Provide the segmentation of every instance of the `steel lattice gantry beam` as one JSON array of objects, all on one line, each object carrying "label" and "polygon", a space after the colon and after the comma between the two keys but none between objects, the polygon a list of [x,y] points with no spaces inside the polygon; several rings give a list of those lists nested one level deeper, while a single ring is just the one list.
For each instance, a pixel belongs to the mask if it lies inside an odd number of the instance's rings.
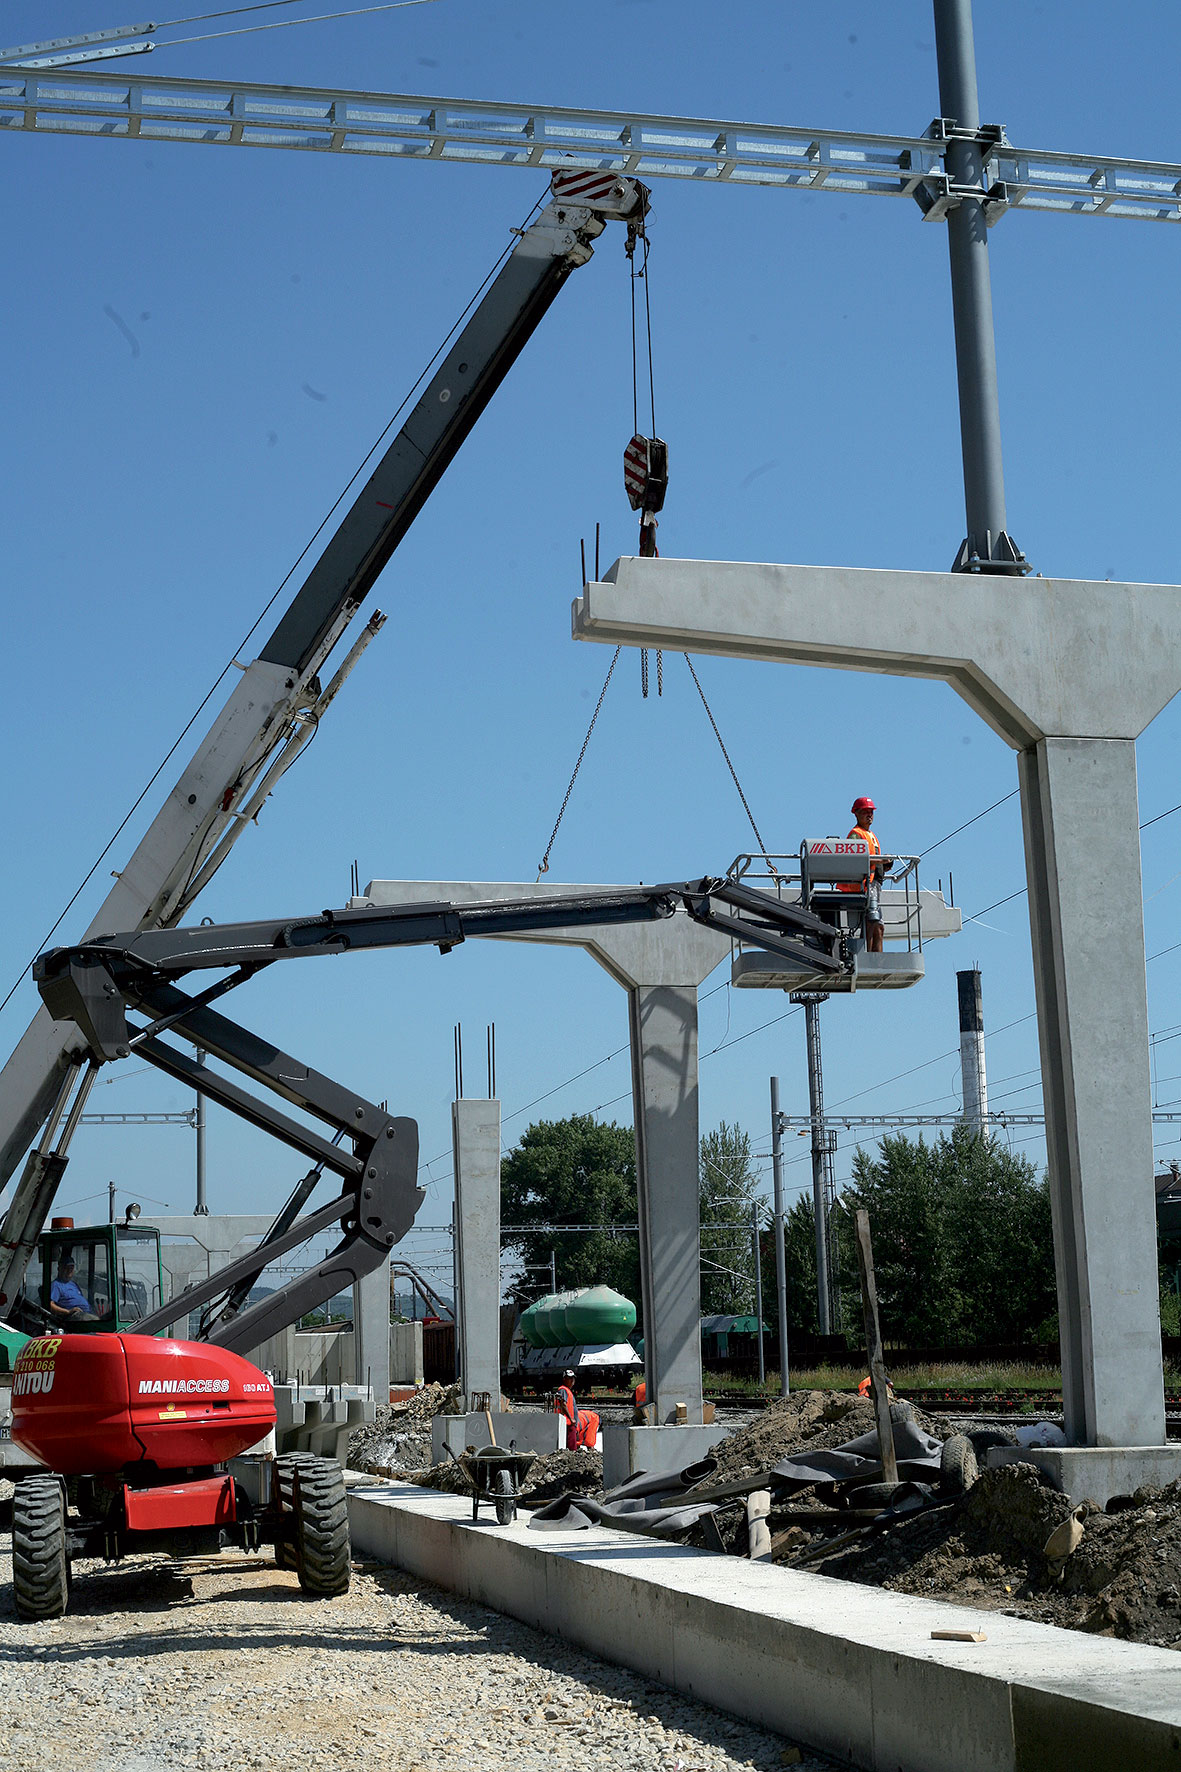
[{"label": "steel lattice gantry beam", "polygon": [[[944,162],[948,146],[964,137],[941,118],[915,138],[827,131],[795,127],[404,95],[153,77],[0,68],[0,130],[305,150],[309,151],[541,168],[592,166],[646,179],[671,178],[840,193],[913,197],[930,219],[941,219],[961,195]],[[1181,166],[1020,149],[1008,143],[1002,126],[985,126],[978,137],[985,154],[983,188],[990,223],[1010,208],[1181,222]]]},{"label": "steel lattice gantry beam", "polygon": [[[822,1125],[830,1129],[917,1127],[946,1125],[953,1126],[964,1123],[963,1112],[931,1115],[915,1114],[878,1114],[846,1115],[835,1112],[825,1115]],[[1045,1116],[1041,1114],[989,1110],[985,1117],[988,1126],[996,1128],[1019,1126],[1045,1126]],[[810,1129],[814,1123],[809,1114],[782,1114],[778,1117],[783,1128]],[[1153,1110],[1152,1119],[1154,1124],[1172,1124],[1181,1122],[1181,1112]]]}]

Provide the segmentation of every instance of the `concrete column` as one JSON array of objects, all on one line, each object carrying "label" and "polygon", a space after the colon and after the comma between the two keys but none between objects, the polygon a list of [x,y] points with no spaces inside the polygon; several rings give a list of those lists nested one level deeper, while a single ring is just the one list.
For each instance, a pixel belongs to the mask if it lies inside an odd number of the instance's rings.
[{"label": "concrete column", "polygon": [[388,1403],[390,1386],[390,1259],[388,1256],[379,1266],[353,1285],[353,1332],[354,1384],[371,1386],[373,1395],[379,1405]]},{"label": "concrete column", "polygon": [[684,1405],[689,1423],[702,1421],[702,1381],[700,1343],[699,1125],[697,1072],[698,994],[696,985],[636,985],[629,990],[646,1374],[649,1404],[654,1404],[657,1424],[677,1420],[677,1404]]},{"label": "concrete column", "polygon": [[1133,741],[1049,738],[1021,754],[1019,764],[1040,1041],[1045,1085],[1046,1141],[1053,1211],[1067,1438],[1093,1447],[1160,1445],[1165,1437],[1158,1298],[1148,1036],[1135,753]]},{"label": "concrete column", "polygon": [[494,1409],[500,1403],[500,1102],[495,1100],[461,1099],[452,1104],[454,1167],[456,1195],[456,1299],[457,1356],[461,1386],[468,1397],[480,1390],[491,1394]]}]

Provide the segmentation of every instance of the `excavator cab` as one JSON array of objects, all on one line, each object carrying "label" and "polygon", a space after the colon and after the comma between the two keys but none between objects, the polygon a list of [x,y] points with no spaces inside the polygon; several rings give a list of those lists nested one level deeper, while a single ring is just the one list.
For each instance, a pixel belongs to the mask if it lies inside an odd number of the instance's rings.
[{"label": "excavator cab", "polygon": [[[164,1301],[159,1231],[130,1221],[75,1229],[72,1221],[55,1220],[52,1228],[41,1236],[26,1273],[19,1315],[25,1333],[114,1333],[132,1330]],[[53,1308],[55,1283],[59,1301],[71,1307],[69,1316]]]}]

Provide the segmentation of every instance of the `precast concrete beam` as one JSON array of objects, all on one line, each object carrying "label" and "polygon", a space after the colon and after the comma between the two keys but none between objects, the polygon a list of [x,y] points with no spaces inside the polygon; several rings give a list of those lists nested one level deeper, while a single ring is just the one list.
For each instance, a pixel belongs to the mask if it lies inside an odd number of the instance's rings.
[{"label": "precast concrete beam", "polygon": [[494,1410],[500,1403],[500,1101],[465,1098],[452,1102],[453,1153],[456,1196],[455,1217],[457,1293],[456,1300],[457,1353],[461,1385],[468,1399],[476,1392],[489,1393]]},{"label": "precast concrete beam", "polygon": [[1181,643],[1181,592],[1170,586],[1031,578],[1027,579],[812,566],[622,558],[572,604],[574,638],[937,679],[948,682],[1007,743],[1021,751],[1047,736],[1137,737],[1181,688],[1177,659]]},{"label": "precast concrete beam", "polygon": [[1168,586],[724,562],[621,559],[573,605],[575,638],[945,680],[1018,752],[1047,1129],[1068,1438],[1087,1447],[1159,1447],[1165,1438],[1156,1267],[1146,999],[1134,741],[1181,688],[1181,589]]}]

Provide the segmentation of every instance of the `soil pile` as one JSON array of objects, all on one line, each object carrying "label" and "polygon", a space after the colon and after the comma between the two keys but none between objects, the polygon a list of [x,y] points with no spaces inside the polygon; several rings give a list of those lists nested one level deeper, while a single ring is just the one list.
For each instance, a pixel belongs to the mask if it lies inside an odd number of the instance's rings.
[{"label": "soil pile", "polygon": [[[1057,1625],[1166,1647],[1181,1648],[1181,1482],[1161,1490],[1146,1486],[1130,1497],[1114,1497],[1107,1510],[1080,1509],[1081,1540],[1065,1559],[1046,1556],[1047,1540],[1075,1511],[1067,1498],[1045,1484],[1035,1466],[1016,1464],[985,1471],[958,1506],[898,1523],[817,1565],[823,1574],[1030,1618]],[[797,1547],[783,1549],[789,1561]]]},{"label": "soil pile", "polygon": [[[718,1471],[711,1483],[737,1480],[769,1468],[788,1455],[808,1450],[832,1449],[876,1429],[872,1400],[856,1394],[828,1391],[803,1391],[775,1401],[750,1423],[732,1433],[714,1449],[713,1455],[718,1461]],[[920,1427],[939,1439],[946,1439],[951,1429],[908,1405],[893,1405],[907,1409]]]},{"label": "soil pile", "polygon": [[365,1424],[350,1435],[348,1461],[351,1468],[375,1474],[400,1474],[420,1471],[431,1463],[431,1420],[439,1413],[455,1413],[460,1387],[433,1383],[424,1387],[405,1403],[378,1408],[375,1421]]},{"label": "soil pile", "polygon": [[522,1486],[521,1495],[529,1507],[538,1507],[562,1494],[601,1495],[603,1487],[603,1462],[601,1452],[583,1447],[573,1450],[559,1450],[537,1458],[531,1467]]}]

